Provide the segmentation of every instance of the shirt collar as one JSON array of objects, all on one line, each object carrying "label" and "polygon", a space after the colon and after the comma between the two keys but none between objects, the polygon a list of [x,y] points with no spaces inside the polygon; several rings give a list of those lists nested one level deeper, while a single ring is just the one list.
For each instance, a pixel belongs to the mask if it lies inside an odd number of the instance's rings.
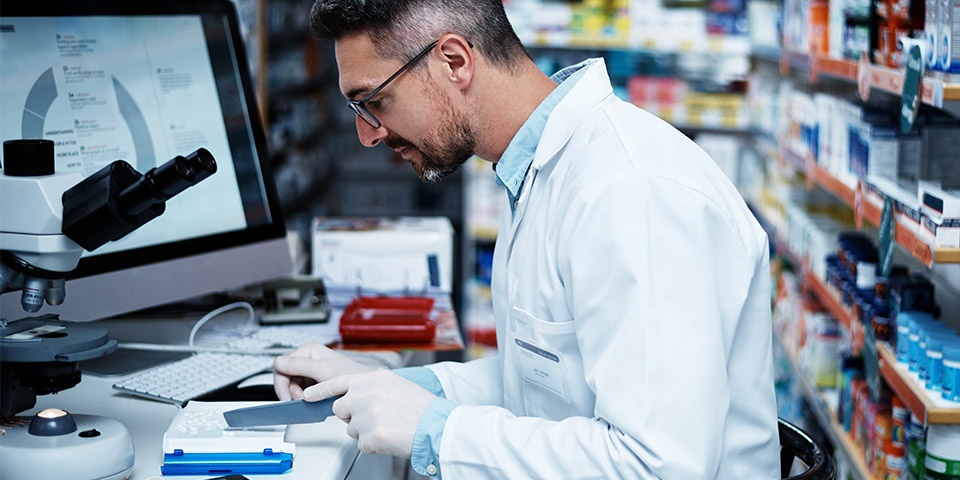
[{"label": "shirt collar", "polygon": [[554,109],[582,76],[586,70],[586,62],[561,69],[550,78],[559,84],[541,103],[525,122],[510,143],[498,162],[494,166],[496,182],[506,188],[512,206],[519,197],[523,186],[523,181],[535,155],[538,144],[550,115]]}]

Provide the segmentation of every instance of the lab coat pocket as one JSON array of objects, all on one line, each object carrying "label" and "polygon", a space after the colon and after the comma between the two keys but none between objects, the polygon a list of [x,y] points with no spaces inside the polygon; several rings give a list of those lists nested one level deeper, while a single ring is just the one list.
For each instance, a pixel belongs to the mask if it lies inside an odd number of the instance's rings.
[{"label": "lab coat pocket", "polygon": [[559,322],[546,322],[515,306],[511,311],[511,326],[508,341],[509,356],[514,359],[513,363],[517,379],[518,395],[522,398],[525,414],[555,419],[560,419],[574,414],[575,407],[572,403],[571,388],[578,385],[570,375],[583,371],[577,345],[573,321]]}]

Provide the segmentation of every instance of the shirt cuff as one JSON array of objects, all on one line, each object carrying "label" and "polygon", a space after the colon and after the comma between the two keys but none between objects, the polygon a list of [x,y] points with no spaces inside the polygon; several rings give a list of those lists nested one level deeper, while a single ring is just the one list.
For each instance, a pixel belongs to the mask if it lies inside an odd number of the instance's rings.
[{"label": "shirt cuff", "polygon": [[392,370],[402,377],[415,383],[435,395],[442,398],[446,398],[441,384],[435,373],[427,367],[407,367]]},{"label": "shirt cuff", "polygon": [[437,479],[441,478],[439,454],[443,430],[447,419],[457,404],[447,399],[438,397],[430,404],[420,420],[414,438],[411,459],[411,466],[418,474]]}]

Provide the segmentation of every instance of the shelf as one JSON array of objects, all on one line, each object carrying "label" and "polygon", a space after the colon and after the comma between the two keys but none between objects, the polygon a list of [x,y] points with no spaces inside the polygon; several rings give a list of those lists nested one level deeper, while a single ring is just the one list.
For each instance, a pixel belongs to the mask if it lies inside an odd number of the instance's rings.
[{"label": "shelf", "polygon": [[751,53],[749,38],[743,35],[714,35],[694,36],[666,41],[662,38],[652,37],[644,37],[628,39],[614,37],[606,38],[582,38],[574,37],[565,32],[535,32],[522,36],[521,41],[530,48],[598,50],[677,54],[704,54],[747,55]]},{"label": "shelf", "polygon": [[820,302],[829,313],[849,331],[855,319],[853,314],[848,307],[844,306],[841,301],[838,294],[829,288],[824,282],[811,272],[804,273],[804,285],[812,291]]},{"label": "shelf", "polygon": [[[915,374],[910,373],[904,366],[896,361],[895,355],[886,342],[876,342],[879,358],[880,374],[886,382],[913,414],[929,423],[952,424],[960,423],[960,403],[952,402],[938,398],[931,398],[930,393],[920,384]],[[840,302],[839,296],[825,285],[822,280],[809,272],[804,275],[804,285],[812,291],[824,307],[841,323],[849,329],[854,317],[851,311]]]},{"label": "shelf", "polygon": [[[898,96],[902,94],[904,73],[898,69],[845,59],[837,59],[820,55],[810,55],[794,52],[785,51],[780,54],[780,67],[782,74],[791,69],[804,70],[808,72],[811,82],[816,83],[820,76],[824,76],[849,82],[858,85],[862,96],[868,96],[870,88]],[[933,77],[925,76],[922,81],[921,100],[924,104],[955,113],[960,113],[960,84],[947,83]],[[762,58],[770,58],[770,54],[766,53]]]},{"label": "shelf", "polygon": [[842,182],[833,175],[819,166],[811,158],[806,160],[805,165],[806,174],[808,181],[821,187],[852,208],[856,207],[857,197],[856,190]]},{"label": "shelf", "polygon": [[799,380],[803,394],[807,399],[815,418],[821,429],[835,447],[834,456],[838,450],[849,462],[853,478],[864,480],[873,478],[865,462],[863,454],[837,420],[835,409],[831,407],[824,392],[813,387],[806,375],[802,372],[796,359],[785,345],[782,339],[778,338],[789,360],[792,375]]},{"label": "shelf", "polygon": [[925,420],[927,424],[955,424],[960,423],[960,403],[931,397],[931,393],[922,386],[915,374],[910,373],[904,365],[896,360],[895,354],[889,345],[884,342],[877,342],[877,348],[880,358],[880,373],[887,383],[913,414],[920,418]]},{"label": "shelf", "polygon": [[822,56],[810,56],[810,70],[820,76],[824,76],[844,80],[856,81],[858,77],[858,63],[848,60],[843,60]]},{"label": "shelf", "polygon": [[[858,226],[865,222],[878,228],[882,217],[882,207],[866,200],[863,185],[859,184],[855,187],[850,187],[816,164],[812,157],[804,158],[781,147],[780,158],[794,166],[803,165],[802,171],[806,175],[808,188],[816,185],[830,193],[852,209]],[[895,222],[895,241],[912,256],[929,268],[936,264],[953,264],[960,263],[960,248],[946,247],[933,247],[932,244],[912,229],[904,225],[899,220]]]}]

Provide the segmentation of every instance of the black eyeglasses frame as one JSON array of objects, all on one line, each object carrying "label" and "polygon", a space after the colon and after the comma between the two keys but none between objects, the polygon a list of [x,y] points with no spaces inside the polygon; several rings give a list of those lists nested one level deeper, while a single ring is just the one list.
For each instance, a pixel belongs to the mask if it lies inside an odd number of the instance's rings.
[{"label": "black eyeglasses frame", "polygon": [[438,41],[434,41],[426,47],[409,61],[361,100],[354,100],[348,101],[348,106],[359,117],[374,128],[380,128],[383,124],[366,108],[366,103],[400,75],[413,66],[422,58],[428,54],[438,43]]}]

